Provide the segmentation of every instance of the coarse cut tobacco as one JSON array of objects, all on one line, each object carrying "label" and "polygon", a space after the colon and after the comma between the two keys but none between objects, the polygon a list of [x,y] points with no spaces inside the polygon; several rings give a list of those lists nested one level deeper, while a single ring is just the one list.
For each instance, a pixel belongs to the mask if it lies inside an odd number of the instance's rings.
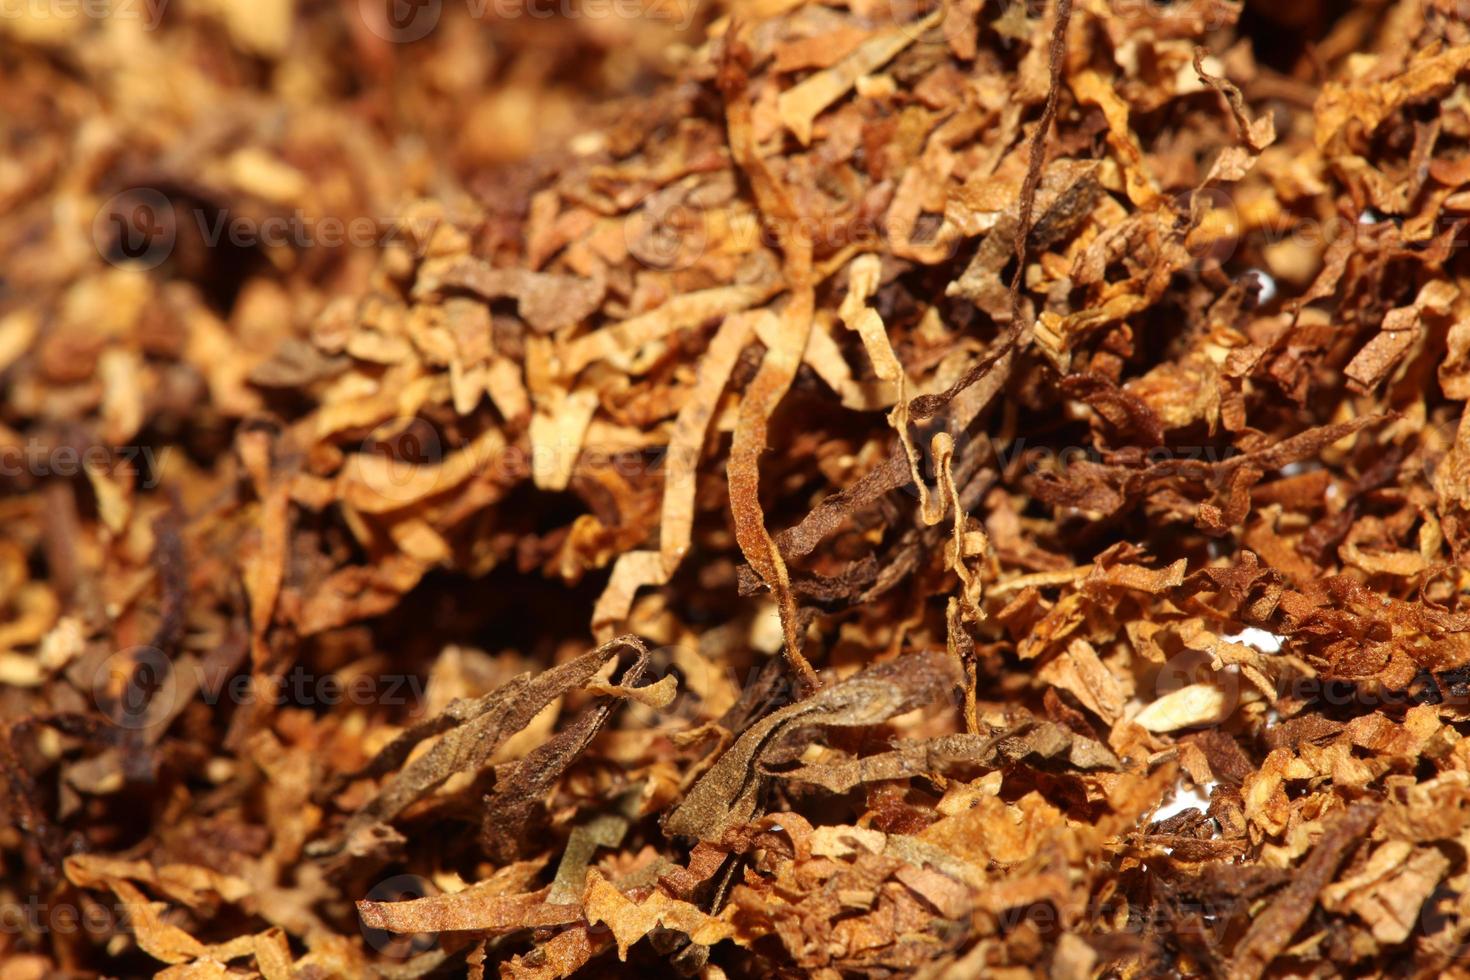
[{"label": "coarse cut tobacco", "polygon": [[233,0],[73,10],[0,3],[0,977],[558,977],[645,974],[720,977],[1301,977],[1465,974],[1470,935],[1470,426],[1470,11],[1462,1],[992,0],[505,5]]}]

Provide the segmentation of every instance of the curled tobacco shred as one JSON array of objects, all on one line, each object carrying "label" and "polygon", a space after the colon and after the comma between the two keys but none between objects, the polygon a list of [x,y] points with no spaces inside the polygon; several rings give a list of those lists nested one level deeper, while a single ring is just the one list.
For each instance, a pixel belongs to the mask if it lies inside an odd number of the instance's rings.
[{"label": "curled tobacco shred", "polygon": [[0,977],[573,977],[643,972],[703,977],[1260,977],[1466,973],[1470,933],[1470,430],[1470,12],[1461,1],[1054,0],[470,3],[268,1],[0,3],[0,949]]},{"label": "curled tobacco shred", "polygon": [[874,667],[772,713],[749,727],[690,788],[680,803],[662,823],[667,833],[711,840],[721,838],[728,830],[749,822],[757,815],[764,774],[762,757],[794,729],[813,725],[851,727],[873,726],[915,708],[921,708],[939,698],[955,681],[948,656],[938,652],[906,657]]}]

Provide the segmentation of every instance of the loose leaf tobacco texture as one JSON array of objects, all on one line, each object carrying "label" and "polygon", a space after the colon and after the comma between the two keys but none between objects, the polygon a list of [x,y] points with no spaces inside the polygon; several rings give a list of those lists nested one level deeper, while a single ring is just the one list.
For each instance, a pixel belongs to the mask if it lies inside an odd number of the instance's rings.
[{"label": "loose leaf tobacco texture", "polygon": [[646,971],[704,977],[1260,977],[1464,973],[1470,913],[1470,576],[1470,293],[1470,17],[1459,0],[1271,4],[1231,0],[649,5],[614,15],[415,6],[212,0],[147,18],[0,9],[0,680],[0,980],[61,976],[558,978]]}]

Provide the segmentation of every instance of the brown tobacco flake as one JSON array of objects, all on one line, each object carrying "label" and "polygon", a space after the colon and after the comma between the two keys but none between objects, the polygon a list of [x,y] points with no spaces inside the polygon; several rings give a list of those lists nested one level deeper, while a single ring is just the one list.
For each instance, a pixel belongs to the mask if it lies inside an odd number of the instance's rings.
[{"label": "brown tobacco flake", "polygon": [[[587,683],[621,649],[645,650],[637,638],[624,638],[610,642],[569,663],[537,675],[525,674],[476,701],[454,701],[440,715],[404,732],[364,767],[342,777],[343,781],[394,773],[378,794],[353,813],[334,844],[319,843],[315,852],[329,855],[366,830],[394,819],[400,812],[459,772],[473,772],[487,761],[501,742],[527,725],[544,708],[567,691]],[[410,753],[423,739],[440,736],[429,749],[408,762]]]},{"label": "brown tobacco flake", "polygon": [[1349,851],[1359,843],[1377,817],[1378,808],[1369,804],[1357,804],[1330,822],[1326,833],[1314,846],[1302,866],[1299,874],[1274,897],[1263,913],[1255,918],[1235,954],[1228,974],[1233,978],[1256,978],[1262,976],[1272,960],[1284,950],[1293,936],[1310,915],[1320,892],[1332,879]]},{"label": "brown tobacco flake", "polygon": [[400,902],[359,902],[358,907],[366,927],[401,933],[444,932],[460,931],[499,932],[566,924],[580,920],[580,907],[576,905],[552,905],[545,902],[545,891],[524,895],[482,894],[473,887],[453,894]]},{"label": "brown tobacco flake", "polygon": [[879,665],[771,714],[745,732],[691,789],[683,802],[668,816],[663,825],[668,833],[713,840],[757,815],[765,777],[761,771],[761,755],[787,733],[810,726],[874,726],[907,711],[930,704],[954,683],[953,669],[947,656],[930,652]]},{"label": "brown tobacco flake", "polygon": [[620,959],[626,960],[629,947],[656,928],[676,929],[688,935],[693,942],[708,945],[735,936],[735,930],[728,924],[710,916],[691,904],[671,898],[656,890],[641,901],[630,899],[610,884],[596,871],[592,870],[588,874],[583,904],[589,924],[605,923],[614,936]]},{"label": "brown tobacco flake", "polygon": [[662,0],[607,17],[567,7],[530,19],[448,3],[203,0],[150,17],[0,1],[0,901],[0,980],[61,976],[577,978],[628,972],[723,978],[1431,975],[1456,972],[1470,927],[1470,614],[1465,597],[1470,549],[1470,25],[1456,0],[1357,3]]},{"label": "brown tobacco flake", "polygon": [[1383,381],[1401,358],[1422,333],[1420,318],[1427,312],[1440,315],[1447,313],[1458,292],[1458,286],[1439,280],[1426,284],[1412,306],[1392,310],[1384,317],[1382,331],[1357,353],[1344,372],[1349,379],[1366,389],[1371,389]]},{"label": "brown tobacco flake", "polygon": [[819,785],[835,793],[842,793],[864,783],[903,779],[922,774],[969,766],[997,768],[1007,763],[1029,758],[1064,760],[1079,769],[1117,769],[1120,763],[1107,748],[1092,740],[1071,733],[1061,726],[1046,722],[1023,723],[1015,730],[999,732],[992,736],[950,735],[923,742],[906,742],[893,751],[846,762],[823,763],[781,773],[781,779]]},{"label": "brown tobacco flake", "polygon": [[443,266],[426,265],[419,275],[414,291],[419,296],[456,289],[466,290],[486,299],[512,298],[517,301],[519,313],[532,328],[542,333],[552,333],[562,328],[578,324],[593,314],[600,307],[603,294],[601,286],[596,282],[575,277],[536,273],[517,269],[495,269],[467,258],[448,259]]},{"label": "brown tobacco flake", "polygon": [[865,41],[834,67],[812,75],[783,93],[779,101],[779,110],[782,121],[803,144],[810,144],[812,137],[812,123],[816,116],[850,89],[862,78],[892,59],[938,22],[939,14],[935,13],[915,23],[895,26]]}]

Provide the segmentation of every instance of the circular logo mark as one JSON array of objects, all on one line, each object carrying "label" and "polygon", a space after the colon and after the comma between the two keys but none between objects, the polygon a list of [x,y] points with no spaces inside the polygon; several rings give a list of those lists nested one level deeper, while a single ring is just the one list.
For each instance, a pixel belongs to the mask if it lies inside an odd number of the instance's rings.
[{"label": "circular logo mark", "polygon": [[415,42],[427,36],[438,25],[442,12],[442,0],[359,0],[359,13],[366,27],[376,36],[391,43],[403,44]]},{"label": "circular logo mark", "polygon": [[678,271],[692,267],[704,254],[708,241],[705,212],[685,199],[684,193],[671,194],[660,193],[649,197],[641,209],[630,216],[623,226],[626,246],[633,257],[648,267]]},{"label": "circular logo mark", "polygon": [[374,493],[387,500],[406,504],[430,495],[436,490],[440,474],[435,468],[444,458],[442,442],[434,426],[417,416],[389,420],[376,428],[363,442],[356,462],[362,482]]},{"label": "circular logo mark", "polygon": [[99,668],[93,679],[92,692],[97,707],[115,726],[130,730],[141,730],[168,723],[179,696],[178,678],[171,661],[162,651],[150,646],[139,646],[113,654]]},{"label": "circular logo mark", "polygon": [[[401,934],[369,926],[360,921],[360,930],[365,942],[372,948],[385,956],[398,959],[407,959],[432,949],[438,944],[438,933]],[[402,874],[381,881],[368,892],[366,900],[376,902],[402,902],[434,895],[438,892],[431,883],[418,875]]]},{"label": "circular logo mark", "polygon": [[173,205],[165,195],[153,188],[135,188],[118,194],[105,203],[95,217],[92,230],[94,244],[101,256],[109,263],[152,269],[163,263],[173,252],[177,235],[177,217]]},{"label": "circular logo mark", "polygon": [[1188,688],[1210,686],[1220,691],[1220,701],[1214,720],[1203,721],[1189,727],[1207,727],[1223,721],[1239,705],[1241,692],[1241,678],[1238,670],[1228,666],[1221,670],[1214,669],[1212,658],[1204,651],[1185,649],[1169,659],[1160,670],[1155,680],[1155,701]]}]

